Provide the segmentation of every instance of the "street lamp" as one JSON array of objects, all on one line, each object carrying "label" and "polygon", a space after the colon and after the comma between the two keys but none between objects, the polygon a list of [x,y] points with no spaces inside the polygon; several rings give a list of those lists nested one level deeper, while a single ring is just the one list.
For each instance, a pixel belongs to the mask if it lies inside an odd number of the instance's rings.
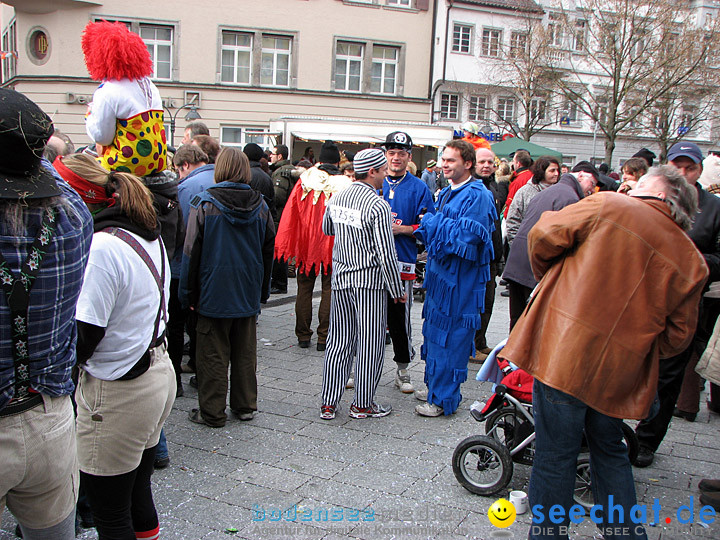
[{"label": "street lamp", "polygon": [[197,105],[193,102],[189,103],[186,103],[179,107],[173,115],[168,106],[162,105],[167,112],[170,119],[170,146],[175,147],[174,142],[174,136],[177,117],[181,110],[188,108],[190,109],[185,116],[185,120],[189,122],[200,119],[202,118],[197,111]]}]

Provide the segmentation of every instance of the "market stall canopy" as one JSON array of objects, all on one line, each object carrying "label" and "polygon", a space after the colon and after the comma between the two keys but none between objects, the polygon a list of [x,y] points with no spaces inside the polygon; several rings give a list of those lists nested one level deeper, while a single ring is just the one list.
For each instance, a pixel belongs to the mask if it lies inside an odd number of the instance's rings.
[{"label": "market stall canopy", "polygon": [[270,122],[270,133],[283,133],[283,139],[287,145],[291,135],[307,141],[317,141],[332,140],[338,143],[343,142],[347,143],[380,144],[384,142],[388,134],[394,131],[400,130],[409,134],[415,146],[430,146],[437,147],[443,145],[452,138],[453,131],[451,127],[409,122],[381,122],[364,120],[350,119],[309,118],[295,117],[283,117]]},{"label": "market stall canopy", "polygon": [[533,159],[536,159],[541,156],[553,156],[562,159],[562,153],[516,137],[511,137],[503,141],[491,145],[492,151],[500,158],[507,157],[512,153],[519,149],[523,149],[528,151]]}]

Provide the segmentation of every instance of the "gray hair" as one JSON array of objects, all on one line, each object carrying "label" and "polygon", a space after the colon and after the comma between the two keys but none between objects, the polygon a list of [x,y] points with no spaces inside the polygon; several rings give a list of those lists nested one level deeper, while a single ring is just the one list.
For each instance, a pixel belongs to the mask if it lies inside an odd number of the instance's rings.
[{"label": "gray hair", "polygon": [[684,230],[688,231],[692,226],[696,214],[698,210],[698,198],[695,186],[689,184],[681,173],[676,168],[671,165],[664,165],[650,168],[645,177],[657,177],[662,179],[667,188],[665,202],[669,206],[672,219]]}]

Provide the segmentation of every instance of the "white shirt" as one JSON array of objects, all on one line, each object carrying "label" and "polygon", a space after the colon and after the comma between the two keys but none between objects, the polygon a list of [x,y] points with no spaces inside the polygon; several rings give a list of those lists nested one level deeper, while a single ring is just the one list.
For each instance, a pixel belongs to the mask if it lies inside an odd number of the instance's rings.
[{"label": "white shirt", "polygon": [[[76,320],[105,328],[105,335],[83,368],[97,379],[115,380],[125,375],[146,351],[151,341],[160,300],[160,295],[156,282],[146,264],[126,242],[110,234],[99,232],[94,234],[83,284],[76,310]],[[149,255],[161,275],[160,240],[149,242],[130,232]],[[169,296],[170,278],[169,263],[165,254],[165,295],[166,311]],[[165,325],[161,317],[158,335],[164,331]]]}]

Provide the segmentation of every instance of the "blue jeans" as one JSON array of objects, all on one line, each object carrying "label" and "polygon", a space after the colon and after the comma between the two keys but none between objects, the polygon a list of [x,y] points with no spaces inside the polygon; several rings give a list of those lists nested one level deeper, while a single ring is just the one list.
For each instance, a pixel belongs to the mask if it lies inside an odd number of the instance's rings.
[{"label": "blue jeans", "polygon": [[164,432],[164,427],[161,432],[158,444],[156,448],[156,452],[155,457],[156,460],[165,458],[169,457],[169,455],[166,438]]},{"label": "blue jeans", "polygon": [[[601,522],[596,524],[607,540],[624,539],[648,539],[643,527],[630,521],[630,510],[637,503],[632,471],[626,448],[623,443],[622,420],[607,416],[596,411],[575,398],[535,380],[533,390],[533,402],[536,437],[536,447],[529,487],[529,502],[534,515],[529,536],[530,540],[543,539],[568,539],[567,528],[570,522],[568,515],[571,507],[576,504],[573,499],[577,460],[581,447],[584,430],[590,452],[591,483],[595,504],[602,505],[603,511],[596,514]],[[550,508],[559,504],[564,510],[564,520],[557,525],[549,520]],[[536,505],[542,505],[544,520],[540,521],[534,510]],[[609,517],[607,510],[610,495],[613,499]],[[590,512],[585,510],[583,520],[588,520]]]}]

